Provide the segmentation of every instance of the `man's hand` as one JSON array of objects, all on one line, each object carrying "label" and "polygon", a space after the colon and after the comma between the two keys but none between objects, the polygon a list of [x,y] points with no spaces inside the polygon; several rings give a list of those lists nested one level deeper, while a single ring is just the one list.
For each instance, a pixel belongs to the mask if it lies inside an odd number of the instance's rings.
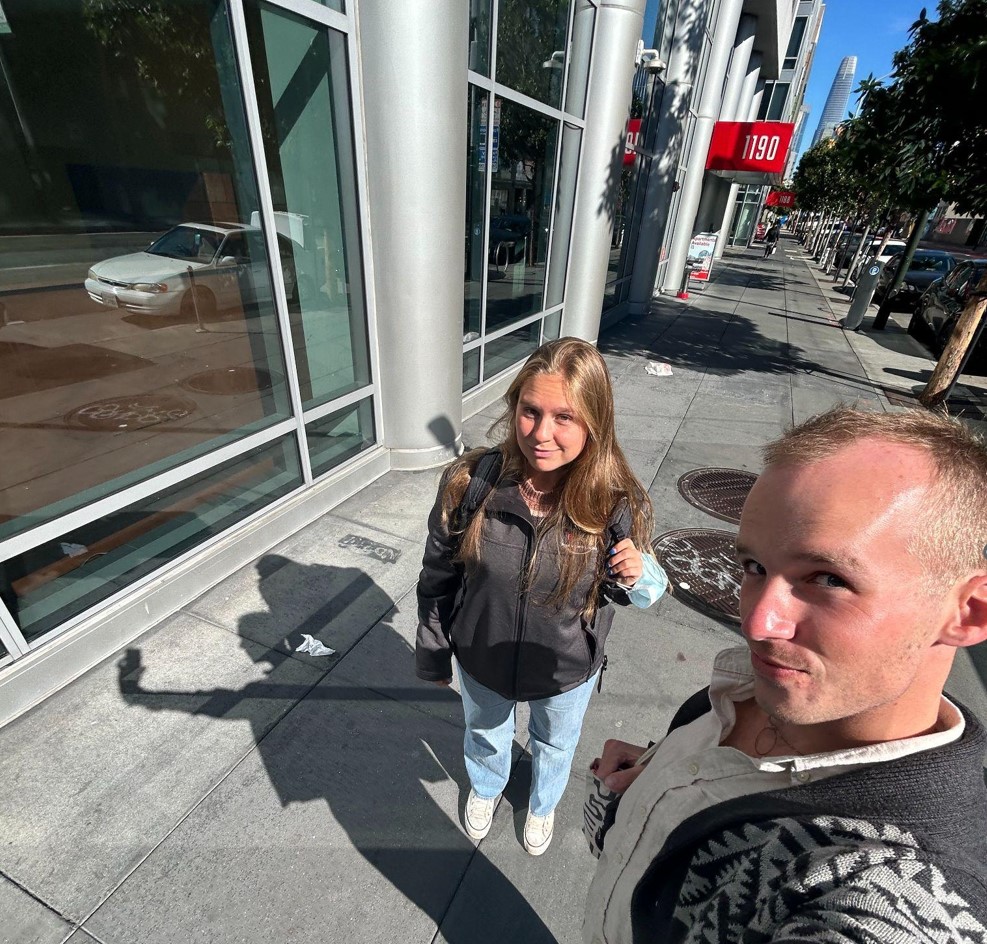
[{"label": "man's hand", "polygon": [[616,544],[610,551],[610,556],[608,560],[608,573],[610,578],[627,587],[632,587],[643,574],[643,564],[641,554],[629,538],[626,538]]},{"label": "man's hand", "polygon": [[644,769],[644,766],[633,766],[647,748],[608,738],[604,746],[603,756],[592,761],[590,768],[608,789],[620,794],[624,793]]}]

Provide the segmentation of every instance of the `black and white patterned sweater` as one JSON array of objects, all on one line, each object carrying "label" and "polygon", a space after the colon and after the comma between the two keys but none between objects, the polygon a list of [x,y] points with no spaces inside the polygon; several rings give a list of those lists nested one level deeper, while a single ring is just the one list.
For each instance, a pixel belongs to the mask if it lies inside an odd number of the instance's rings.
[{"label": "black and white patterned sweater", "polygon": [[[730,800],[700,812],[678,826],[636,887],[632,905],[633,941],[654,944],[931,944],[987,944],[987,794],[983,766],[987,734],[968,710],[958,705],[967,720],[963,736],[951,744],[810,783]],[[706,690],[684,703],[670,728],[688,723],[711,708]]]}]

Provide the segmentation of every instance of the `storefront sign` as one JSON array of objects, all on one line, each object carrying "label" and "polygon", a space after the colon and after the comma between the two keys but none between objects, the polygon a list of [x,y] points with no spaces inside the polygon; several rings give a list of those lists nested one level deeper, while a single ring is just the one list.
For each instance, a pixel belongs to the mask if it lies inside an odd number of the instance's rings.
[{"label": "storefront sign", "polygon": [[794,129],[794,124],[782,122],[717,122],[714,127],[706,165],[708,170],[777,173],[783,173]]},{"label": "storefront sign", "polygon": [[640,118],[629,118],[627,125],[625,148],[623,163],[625,166],[634,164],[637,153],[634,149],[639,143],[642,121]]},{"label": "storefront sign", "polygon": [[794,207],[796,194],[791,191],[772,191],[768,196],[766,200],[766,205],[787,208]]},{"label": "storefront sign", "polygon": [[701,233],[693,236],[689,246],[687,264],[691,267],[689,275],[690,280],[705,282],[709,280],[711,268],[717,237],[715,233]]}]

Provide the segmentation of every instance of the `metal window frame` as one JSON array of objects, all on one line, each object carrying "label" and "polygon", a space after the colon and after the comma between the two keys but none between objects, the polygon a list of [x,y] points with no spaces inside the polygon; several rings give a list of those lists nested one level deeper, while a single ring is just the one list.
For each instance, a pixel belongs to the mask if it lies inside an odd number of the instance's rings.
[{"label": "metal window frame", "polygon": [[[29,653],[114,606],[126,596],[139,594],[141,590],[161,578],[159,567],[125,586],[41,635],[27,644]],[[227,541],[240,530],[248,528],[273,510],[295,499],[306,491],[308,486],[301,483],[280,498],[261,507],[229,528],[203,541],[167,562],[166,566],[177,570],[192,558],[206,553],[212,548]]]},{"label": "metal window frame", "polygon": [[[497,81],[498,33],[500,0],[491,0],[489,76],[468,69],[467,81],[487,94],[488,128],[485,161],[485,183],[483,231],[483,257],[485,266],[489,256],[489,226],[493,183],[492,170],[492,133],[494,108],[498,98],[520,105],[556,121],[556,149],[553,172],[553,190],[557,191],[562,145],[562,128],[567,123],[585,131],[586,118],[565,111],[569,83],[572,34],[576,4],[575,0],[570,0],[565,38],[566,56],[560,93],[561,107],[554,107],[515,90]],[[539,340],[544,341],[544,320],[563,309],[568,290],[569,270],[567,261],[562,303],[552,306],[488,334],[487,330],[488,280],[485,271],[481,286],[481,300],[480,337],[463,345],[463,356],[478,348],[480,353],[480,381],[468,393],[503,375],[504,370],[491,377],[486,377],[486,343],[540,320]],[[551,218],[541,302],[543,306],[548,283],[552,244],[555,236],[554,198]],[[591,63],[598,33],[595,22],[591,44]],[[570,255],[574,233],[570,232]],[[578,166],[577,179],[581,170]]]}]

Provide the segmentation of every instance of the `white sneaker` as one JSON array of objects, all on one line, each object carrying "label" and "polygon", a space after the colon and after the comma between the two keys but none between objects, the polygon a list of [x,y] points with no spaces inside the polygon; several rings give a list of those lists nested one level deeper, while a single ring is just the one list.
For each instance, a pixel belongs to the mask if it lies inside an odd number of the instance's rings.
[{"label": "white sneaker", "polygon": [[525,849],[530,855],[537,856],[543,854],[550,845],[553,833],[554,821],[554,810],[545,816],[537,816],[529,812],[526,819],[523,836]]},{"label": "white sneaker", "polygon": [[500,794],[492,798],[486,799],[480,797],[471,789],[467,801],[464,814],[464,824],[467,834],[473,839],[478,841],[483,839],[488,833],[491,827],[494,809]]}]

